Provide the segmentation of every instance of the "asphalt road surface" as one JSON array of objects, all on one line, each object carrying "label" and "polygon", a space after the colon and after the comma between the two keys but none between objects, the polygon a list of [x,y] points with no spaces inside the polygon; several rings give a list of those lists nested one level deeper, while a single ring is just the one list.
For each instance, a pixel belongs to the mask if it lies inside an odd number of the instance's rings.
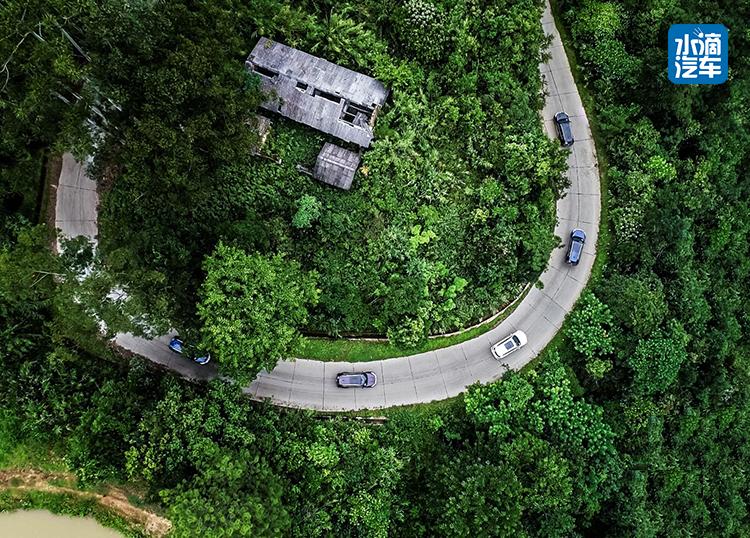
[{"label": "asphalt road surface", "polygon": [[[518,370],[531,361],[553,338],[585,287],[590,275],[595,256],[600,216],[600,188],[596,154],[587,119],[548,4],[541,21],[545,31],[553,36],[550,61],[540,66],[548,94],[543,112],[544,125],[548,136],[555,138],[553,115],[564,110],[571,118],[575,142],[568,158],[570,187],[557,203],[557,224],[554,233],[567,244],[571,229],[579,227],[586,231],[587,239],[580,264],[572,268],[565,263],[565,247],[556,248],[551,254],[547,268],[540,278],[542,287],[535,286],[498,327],[467,342],[438,350],[406,357],[360,363],[324,362],[302,359],[281,362],[270,372],[263,372],[243,391],[255,399],[269,399],[277,405],[331,411],[370,409],[429,402],[456,396],[476,382],[486,383],[498,379],[509,368]],[[86,176],[85,166],[65,154],[56,199],[56,226],[67,236],[83,235],[96,241],[98,199],[94,182]],[[200,366],[170,351],[167,346],[169,335],[151,341],[121,333],[115,340],[120,346],[190,378],[205,380],[217,376],[214,365]],[[373,370],[380,380],[376,387],[368,389],[340,389],[334,384],[337,372]],[[491,356],[490,346],[519,328],[528,335],[529,343],[500,363]]]}]

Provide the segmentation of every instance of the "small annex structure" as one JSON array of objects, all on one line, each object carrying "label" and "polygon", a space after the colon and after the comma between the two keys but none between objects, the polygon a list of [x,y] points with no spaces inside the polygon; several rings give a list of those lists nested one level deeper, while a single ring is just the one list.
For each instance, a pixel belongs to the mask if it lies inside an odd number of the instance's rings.
[{"label": "small annex structure", "polygon": [[355,173],[360,163],[360,154],[331,143],[325,143],[317,158],[316,164],[313,172],[313,176],[320,181],[345,190],[349,190],[351,186]]},{"label": "small annex structure", "polygon": [[368,148],[373,137],[373,128],[378,112],[385,102],[389,93],[382,83],[375,79],[309,54],[263,37],[258,42],[246,61],[246,67],[260,76],[263,90],[275,92],[277,98],[264,102],[261,107],[363,148]]}]

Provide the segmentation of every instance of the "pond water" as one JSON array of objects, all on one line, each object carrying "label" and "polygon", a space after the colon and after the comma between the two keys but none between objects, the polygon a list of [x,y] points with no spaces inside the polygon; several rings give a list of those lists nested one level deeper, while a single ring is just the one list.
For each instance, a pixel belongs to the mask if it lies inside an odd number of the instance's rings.
[{"label": "pond water", "polygon": [[56,515],[44,510],[32,510],[6,513],[0,513],[0,537],[15,538],[122,538],[121,534],[111,529],[102,526],[92,518],[80,518]]}]

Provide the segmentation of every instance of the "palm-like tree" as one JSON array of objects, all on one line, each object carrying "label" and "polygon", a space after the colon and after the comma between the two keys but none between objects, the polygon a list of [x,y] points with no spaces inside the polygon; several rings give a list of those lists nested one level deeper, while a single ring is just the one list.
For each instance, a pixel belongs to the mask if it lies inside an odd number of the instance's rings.
[{"label": "palm-like tree", "polygon": [[352,12],[352,7],[348,6],[338,10],[334,7],[325,18],[324,24],[318,27],[318,31],[315,37],[315,43],[311,49],[311,53],[316,54],[332,61],[353,67],[365,66],[367,62],[364,52],[371,48],[375,37],[365,26],[365,22],[356,22],[348,15]]}]

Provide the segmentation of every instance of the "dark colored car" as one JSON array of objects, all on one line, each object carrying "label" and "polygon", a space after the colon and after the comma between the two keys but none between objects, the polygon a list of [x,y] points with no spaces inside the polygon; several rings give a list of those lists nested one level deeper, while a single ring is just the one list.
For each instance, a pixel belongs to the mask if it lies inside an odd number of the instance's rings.
[{"label": "dark colored car", "polygon": [[566,260],[569,264],[576,265],[579,263],[582,253],[586,238],[585,232],[580,229],[574,229],[571,233],[570,238],[570,242],[566,256]]},{"label": "dark colored car", "polygon": [[376,374],[372,372],[362,372],[356,373],[344,372],[338,374],[336,378],[337,386],[343,388],[370,388],[375,386],[377,382]]},{"label": "dark colored car", "polygon": [[574,139],[570,119],[568,115],[564,112],[558,112],[554,117],[557,133],[563,147],[569,147],[574,143]]},{"label": "dark colored car", "polygon": [[[186,354],[186,348],[182,340],[178,336],[174,336],[170,341],[168,345],[169,349],[176,353],[183,355]],[[206,353],[202,353],[187,353],[187,356],[189,356],[197,363],[201,365],[207,364],[210,360],[210,354]]]}]

